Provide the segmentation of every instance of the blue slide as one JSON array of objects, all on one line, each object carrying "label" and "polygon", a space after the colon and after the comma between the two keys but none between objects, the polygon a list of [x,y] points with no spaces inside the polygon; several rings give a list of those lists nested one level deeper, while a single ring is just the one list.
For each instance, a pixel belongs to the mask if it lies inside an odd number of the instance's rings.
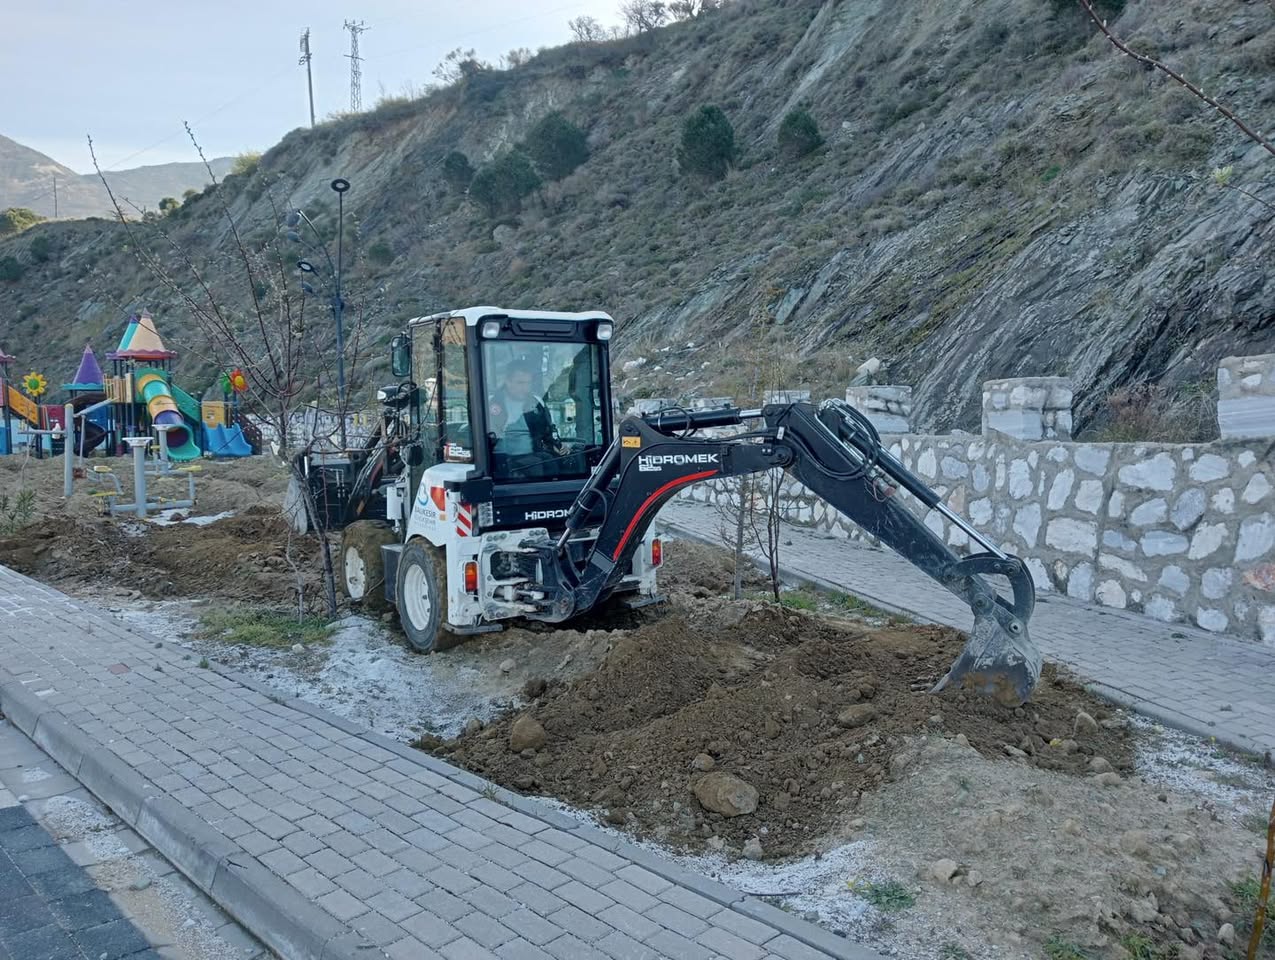
[{"label": "blue slide", "polygon": [[251,447],[246,440],[239,425],[206,427],[206,441],[207,452],[215,457],[239,457],[250,456],[252,452]]}]

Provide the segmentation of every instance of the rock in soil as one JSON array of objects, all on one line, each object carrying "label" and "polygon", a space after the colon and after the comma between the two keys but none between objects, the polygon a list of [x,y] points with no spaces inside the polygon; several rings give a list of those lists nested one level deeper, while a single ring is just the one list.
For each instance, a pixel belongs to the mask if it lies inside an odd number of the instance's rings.
[{"label": "rock in soil", "polygon": [[754,813],[758,804],[758,791],[752,785],[733,775],[723,772],[712,772],[694,780],[693,790],[697,799],[705,809],[726,817],[736,817]]},{"label": "rock in soil", "polygon": [[509,749],[515,753],[520,754],[524,751],[535,751],[543,747],[547,739],[545,728],[534,718],[528,715],[523,715],[515,721],[510,729],[509,740]]}]

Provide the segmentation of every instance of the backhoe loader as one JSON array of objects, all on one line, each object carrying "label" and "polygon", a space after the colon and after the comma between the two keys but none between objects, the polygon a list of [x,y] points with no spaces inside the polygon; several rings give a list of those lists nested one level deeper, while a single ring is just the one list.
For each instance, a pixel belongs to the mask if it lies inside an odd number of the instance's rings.
[{"label": "backhoe loader", "polygon": [[[617,418],[612,409],[608,349],[615,323],[605,312],[560,313],[476,307],[413,319],[391,343],[391,367],[398,382],[380,390],[384,418],[379,434],[363,449],[301,464],[332,526],[343,528],[340,570],[346,594],[370,607],[396,607],[408,642],[421,653],[445,649],[469,634],[493,631],[516,619],[561,623],[613,600],[633,605],[654,602],[663,546],[652,530],[662,504],[692,484],[782,469],[968,604],[974,614],[969,642],[935,690],[954,685],[1014,706],[1027,699],[1040,676],[1041,658],[1027,631],[1035,594],[1029,570],[948,508],[937,494],[886,450],[869,420],[841,400],[771,404],[757,409],[683,410]],[[934,535],[905,503],[908,497],[948,518],[981,549],[961,557]],[[735,427],[729,435],[702,435],[701,430]],[[1004,581],[1000,592],[988,578]]]}]

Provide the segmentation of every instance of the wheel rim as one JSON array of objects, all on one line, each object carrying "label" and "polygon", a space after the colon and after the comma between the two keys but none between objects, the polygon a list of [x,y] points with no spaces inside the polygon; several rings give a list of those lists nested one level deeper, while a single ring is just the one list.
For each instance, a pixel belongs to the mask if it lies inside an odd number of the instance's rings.
[{"label": "wheel rim", "polygon": [[432,600],[425,571],[418,564],[412,564],[406,571],[404,579],[404,595],[402,602],[412,626],[422,633],[427,630],[432,612]]},{"label": "wheel rim", "polygon": [[344,562],[344,569],[347,592],[351,599],[358,600],[363,598],[366,588],[367,575],[366,566],[360,553],[355,547],[350,547],[345,551]]}]

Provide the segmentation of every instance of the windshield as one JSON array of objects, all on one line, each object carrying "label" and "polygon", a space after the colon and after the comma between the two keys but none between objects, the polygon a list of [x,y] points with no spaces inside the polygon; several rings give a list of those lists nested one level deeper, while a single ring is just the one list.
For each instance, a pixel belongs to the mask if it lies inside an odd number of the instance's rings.
[{"label": "windshield", "polygon": [[528,342],[495,340],[482,343],[482,356],[487,397],[487,438],[494,480],[584,479],[597,462],[605,437],[600,382],[600,350],[597,344]]}]

